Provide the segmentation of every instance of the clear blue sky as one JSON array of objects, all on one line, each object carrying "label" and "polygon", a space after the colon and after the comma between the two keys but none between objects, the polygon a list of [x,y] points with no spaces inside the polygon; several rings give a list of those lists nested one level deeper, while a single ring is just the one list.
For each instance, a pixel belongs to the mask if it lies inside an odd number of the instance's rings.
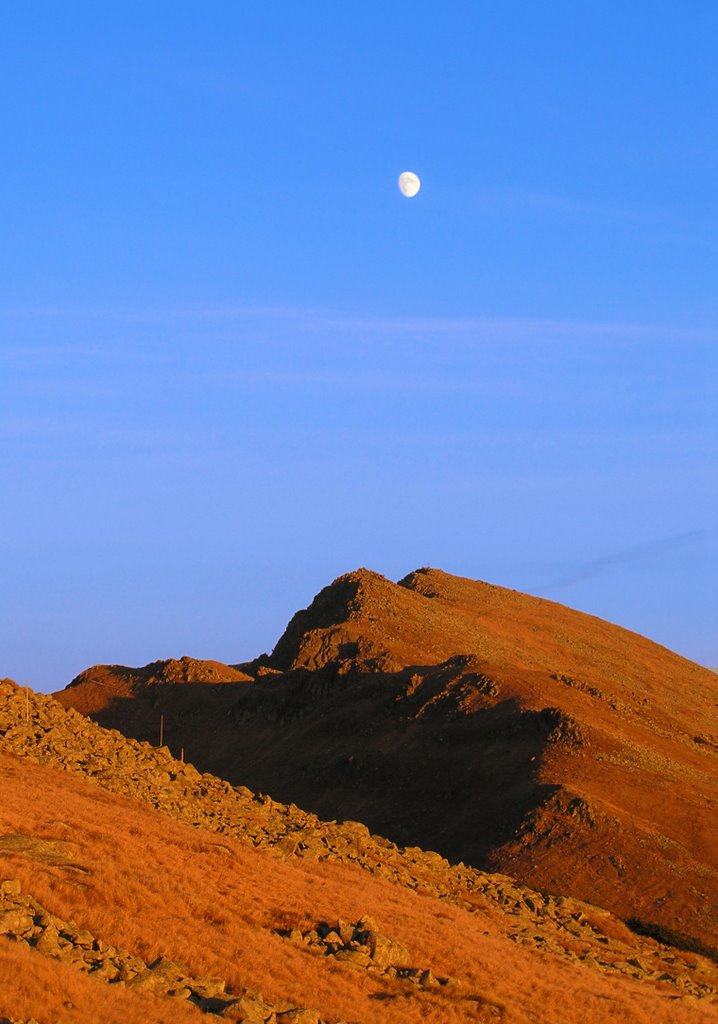
[{"label": "clear blue sky", "polygon": [[[712,1],[439,3],[33,2],[5,6],[0,19],[0,556],[0,672],[44,689],[57,688],[94,661],[139,663],[183,653],[235,662],[271,648],[292,612],[335,576],[363,564],[394,578],[425,564],[544,595],[626,625],[704,663],[718,665],[718,360],[717,331],[718,9]],[[399,195],[395,178],[405,168],[421,175],[423,190],[411,201]]]}]

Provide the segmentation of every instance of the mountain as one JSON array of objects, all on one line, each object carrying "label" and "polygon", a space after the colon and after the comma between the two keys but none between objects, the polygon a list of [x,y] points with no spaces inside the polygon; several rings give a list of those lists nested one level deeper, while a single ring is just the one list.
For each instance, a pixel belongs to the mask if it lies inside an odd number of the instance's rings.
[{"label": "mountain", "polygon": [[648,933],[715,952],[718,915],[718,697],[715,674],[634,633],[556,603],[424,568],[395,583],[365,569],[338,578],[293,618],[271,654],[237,667],[190,661],[158,662],[142,670],[100,665],[81,674],[56,698],[127,736],[156,741],[161,722],[166,743],[202,769],[330,818],[351,818],[398,843],[436,850],[453,862],[509,874],[538,889],[601,904]]},{"label": "mountain", "polygon": [[506,877],[448,863],[435,852],[401,848],[353,821],[332,822],[199,771],[164,748],[129,740],[6,680],[0,683],[0,1018],[15,1024],[72,1024],[205,1021],[217,1018],[250,1024],[489,1024],[607,1024],[618,1019],[629,1024],[705,1024],[717,1018],[718,967],[707,957],[669,947],[634,931],[609,912],[578,900],[539,893]]}]

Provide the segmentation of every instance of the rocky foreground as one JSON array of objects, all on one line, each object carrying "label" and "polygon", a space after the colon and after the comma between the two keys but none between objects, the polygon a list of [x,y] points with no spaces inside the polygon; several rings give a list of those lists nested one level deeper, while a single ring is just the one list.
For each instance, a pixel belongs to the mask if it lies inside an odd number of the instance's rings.
[{"label": "rocky foreground", "polygon": [[22,893],[19,880],[0,881],[0,936],[23,944],[47,957],[69,963],[78,970],[106,983],[149,992],[156,996],[188,1002],[207,1014],[238,1022],[249,1021],[265,1022],[270,1019],[278,1024],[326,1024],[316,1012],[289,1004],[273,1005],[266,1002],[258,993],[247,990],[233,993],[221,979],[192,976],[179,964],[163,957],[149,964],[127,951],[112,946],[71,922],[64,921],[51,914],[35,900]]},{"label": "rocky foreground", "polygon": [[[125,949],[114,947],[71,921],[65,921],[51,914],[33,898],[23,893],[18,879],[0,881],[0,936],[24,945],[50,958],[71,964],[74,968],[108,984],[121,985],[133,991],[142,990],[162,998],[185,1001],[207,1014],[227,1020],[282,1024],[328,1024],[316,1011],[287,1003],[270,1003],[257,992],[247,989],[235,991],[221,979],[193,976],[180,964],[163,957],[149,963]],[[423,989],[456,988],[457,980],[435,976],[430,968],[411,967],[411,954],[402,944],[381,933],[375,921],[367,915],[353,924],[339,919],[333,926],[323,921],[304,932],[298,929],[278,930],[278,934],[314,955],[331,957],[348,966],[369,971],[376,975],[402,981]]]},{"label": "rocky foreground", "polygon": [[[585,902],[535,891],[505,876],[483,872],[417,848],[401,848],[356,822],[321,821],[317,816],[198,771],[192,765],[172,757],[169,750],[134,741],[100,727],[73,710],[61,707],[54,699],[29,692],[6,680],[0,683],[0,753],[11,754],[18,762],[58,768],[192,826],[230,838],[287,863],[306,862],[346,865],[493,922],[512,943],[609,978],[630,979],[662,992],[677,1005],[718,1006],[718,965],[698,951],[675,948],[633,931],[619,917]],[[224,982],[194,977],[169,957],[151,963],[114,947],[107,936],[87,934],[67,922],[56,920],[12,879],[0,889],[0,934],[43,955],[63,959],[109,985],[147,986],[154,992],[239,1021],[311,1024],[324,1019],[312,1008],[265,1002],[250,989],[230,992]],[[462,979],[445,977],[429,963],[415,963],[405,948],[370,922],[320,921],[309,927],[274,928],[275,933],[289,943],[347,969],[370,971],[383,981],[417,990],[455,991]],[[0,835],[0,858],[32,847],[32,836]]]}]

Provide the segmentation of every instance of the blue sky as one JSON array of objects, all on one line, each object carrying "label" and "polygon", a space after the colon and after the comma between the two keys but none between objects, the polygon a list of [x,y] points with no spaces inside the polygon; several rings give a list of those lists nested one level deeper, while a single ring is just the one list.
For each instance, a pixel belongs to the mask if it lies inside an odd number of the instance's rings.
[{"label": "blue sky", "polygon": [[[0,443],[1,673],[52,690],[95,661],[135,664],[184,653],[234,662],[271,648],[293,611],[339,573],[365,564],[394,578],[424,564],[548,596],[633,628],[703,663],[718,665],[718,501],[717,190],[718,12],[710,3],[451,3],[414,6],[214,3],[26,3],[2,14],[0,29]],[[395,180],[404,168],[418,172],[424,185],[415,200],[401,198]]]}]

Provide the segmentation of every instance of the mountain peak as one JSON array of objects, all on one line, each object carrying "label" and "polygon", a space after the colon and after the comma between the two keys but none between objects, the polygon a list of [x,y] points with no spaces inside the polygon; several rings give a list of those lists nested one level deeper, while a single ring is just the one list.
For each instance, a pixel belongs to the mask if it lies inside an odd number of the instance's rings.
[{"label": "mountain peak", "polygon": [[380,574],[364,568],[360,568],[337,578],[319,592],[307,607],[296,612],[277,643],[270,657],[270,664],[275,668],[285,671],[291,668],[320,668],[333,658],[346,656],[357,638],[352,635],[351,622],[364,617],[372,608],[389,607],[396,599],[397,585]]},{"label": "mountain peak", "polygon": [[[396,583],[363,567],[337,578],[294,615],[272,653],[237,669],[187,658],[153,663],[140,670],[88,670],[58,697],[99,721],[142,739],[156,737],[164,722],[165,740],[184,748],[198,765],[333,818],[350,817],[401,843],[425,845],[464,863],[490,866],[548,890],[564,889],[626,915],[706,939],[716,931],[711,901],[718,898],[714,762],[718,749],[714,674],[630,631],[562,605],[505,588],[423,566]],[[206,682],[240,682],[252,677],[253,684],[208,686]]]}]

